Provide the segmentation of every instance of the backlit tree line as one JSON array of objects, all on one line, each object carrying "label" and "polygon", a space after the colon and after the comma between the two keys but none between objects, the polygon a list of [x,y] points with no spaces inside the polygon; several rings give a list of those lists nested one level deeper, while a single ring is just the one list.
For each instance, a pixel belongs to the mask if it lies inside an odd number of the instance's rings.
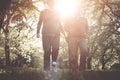
[{"label": "backlit tree line", "polygon": [[[34,4],[39,2],[43,0],[0,0],[0,67],[3,68],[10,66],[17,67],[21,67],[25,64],[29,67],[35,67],[35,62],[37,67],[38,66],[43,65],[41,64],[37,65],[37,63],[43,62],[39,60],[41,59],[42,61],[42,53],[39,46],[32,46],[36,44],[32,43],[36,39],[35,36],[36,30],[36,26],[40,12]],[[87,60],[87,65],[88,69],[93,70],[104,70],[115,69],[119,69],[120,59],[120,4],[120,0],[84,0],[85,8],[85,16],[87,17],[90,31],[89,32],[88,44],[89,52],[89,56]],[[60,64],[64,65],[64,67],[66,67],[67,53],[67,45],[63,39],[60,49],[60,57],[61,55],[63,56],[59,58]],[[36,57],[39,55],[41,57]],[[62,38],[64,38],[63,35]]]}]

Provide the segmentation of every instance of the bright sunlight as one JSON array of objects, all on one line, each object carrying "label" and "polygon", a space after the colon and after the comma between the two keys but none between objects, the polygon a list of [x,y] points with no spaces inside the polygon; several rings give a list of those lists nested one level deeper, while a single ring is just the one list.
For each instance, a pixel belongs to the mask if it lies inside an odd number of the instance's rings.
[{"label": "bright sunlight", "polygon": [[59,12],[62,17],[65,18],[63,17],[68,17],[74,15],[75,11],[76,13],[77,6],[79,2],[76,1],[78,0],[58,0],[57,5],[56,3],[56,8]]},{"label": "bright sunlight", "polygon": [[[60,14],[62,18],[70,17],[70,16],[74,15],[77,9],[78,5],[80,5],[80,1],[78,0],[57,0],[55,7],[55,8]],[[35,4],[36,6],[36,8],[37,6],[39,11],[40,9],[40,11],[44,9],[45,9],[46,5],[42,2],[39,2]],[[79,1],[79,2],[78,3],[78,1]]]}]

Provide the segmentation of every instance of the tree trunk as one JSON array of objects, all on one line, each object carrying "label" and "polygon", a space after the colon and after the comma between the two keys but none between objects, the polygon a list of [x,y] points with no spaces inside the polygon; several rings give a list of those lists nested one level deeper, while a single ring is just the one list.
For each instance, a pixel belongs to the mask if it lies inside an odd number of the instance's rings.
[{"label": "tree trunk", "polygon": [[10,52],[9,45],[8,32],[6,32],[5,37],[5,53],[6,63],[6,67],[10,66]]},{"label": "tree trunk", "polygon": [[103,63],[102,66],[102,70],[105,70],[105,63]]},{"label": "tree trunk", "polygon": [[1,25],[4,23],[5,15],[7,14],[7,10],[9,10],[10,6],[12,0],[0,0],[0,29],[3,29],[5,36],[5,47],[4,48],[5,52],[6,66],[10,66],[10,55],[9,44],[8,33],[9,35],[8,28],[8,27],[11,16],[8,16],[7,21],[6,20],[5,25]]},{"label": "tree trunk", "polygon": [[91,70],[91,62],[92,58],[90,57],[88,57],[87,62],[87,69]]}]

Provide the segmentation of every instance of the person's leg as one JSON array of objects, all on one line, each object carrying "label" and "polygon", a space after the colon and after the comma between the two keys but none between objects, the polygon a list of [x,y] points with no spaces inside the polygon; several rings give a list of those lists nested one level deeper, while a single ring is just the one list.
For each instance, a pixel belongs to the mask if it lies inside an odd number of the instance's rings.
[{"label": "person's leg", "polygon": [[79,47],[80,49],[80,64],[79,69],[80,71],[84,71],[86,68],[86,58],[88,54],[88,51],[85,39],[80,39]]},{"label": "person's leg", "polygon": [[57,59],[58,55],[59,48],[60,40],[60,36],[55,36],[57,37],[53,37],[52,46],[52,65],[55,66],[56,64]]},{"label": "person's leg", "polygon": [[48,36],[42,36],[43,45],[44,53],[44,69],[46,70],[50,70],[50,58],[51,50],[51,46],[50,41],[51,43],[51,38]]},{"label": "person's leg", "polygon": [[68,42],[68,46],[69,60],[69,65],[72,70],[77,70],[78,68],[78,46],[75,38],[71,38],[71,40],[70,38]]}]

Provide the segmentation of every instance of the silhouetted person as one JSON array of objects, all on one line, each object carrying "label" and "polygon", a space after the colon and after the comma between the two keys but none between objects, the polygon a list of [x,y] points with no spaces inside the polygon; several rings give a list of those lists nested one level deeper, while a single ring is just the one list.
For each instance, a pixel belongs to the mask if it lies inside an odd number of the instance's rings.
[{"label": "silhouetted person", "polygon": [[[88,54],[88,51],[86,43],[86,39],[88,32],[88,25],[87,21],[85,17],[80,16],[79,12],[77,10],[76,14],[69,18],[65,23],[65,29],[67,33],[68,50],[69,56],[69,65],[71,69],[75,71],[79,69],[81,71],[82,69],[82,71],[86,69],[86,58]],[[79,62],[81,63],[78,63],[79,55],[80,53],[80,58]]]},{"label": "silhouetted person", "polygon": [[50,60],[50,56],[52,56],[52,66],[53,66],[55,67],[57,63],[57,61],[56,63],[59,49],[60,38],[61,24],[60,17],[58,13],[54,8],[55,0],[47,0],[48,9],[43,10],[40,14],[39,23],[38,21],[37,30],[37,35],[38,39],[40,36],[39,32],[40,33],[41,26],[43,23],[42,32],[42,38],[44,53],[44,69],[46,70],[50,70],[50,62],[51,64]]}]

